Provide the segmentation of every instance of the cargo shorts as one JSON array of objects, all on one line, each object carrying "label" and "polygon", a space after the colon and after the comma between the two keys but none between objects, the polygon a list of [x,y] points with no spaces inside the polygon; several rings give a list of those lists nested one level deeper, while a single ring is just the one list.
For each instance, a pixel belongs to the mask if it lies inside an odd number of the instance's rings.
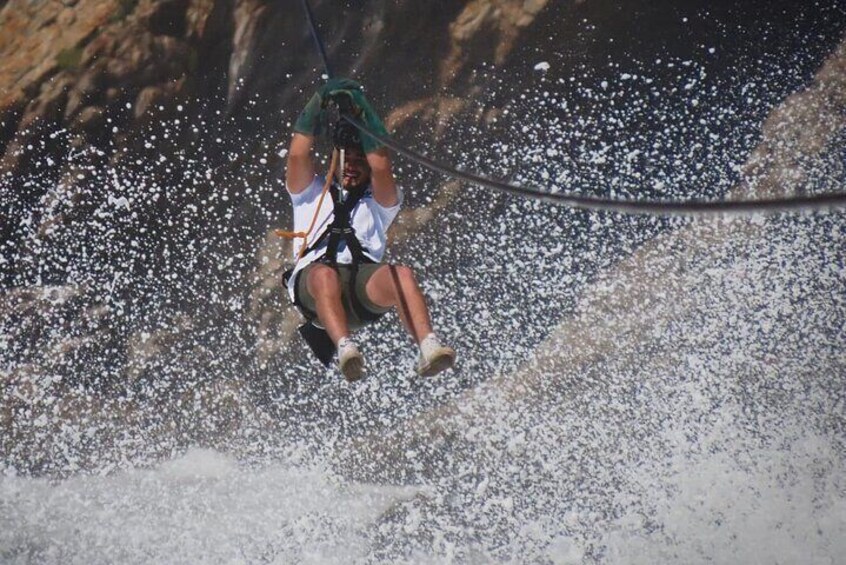
[{"label": "cargo shorts", "polygon": [[[361,263],[356,267],[350,264],[340,264],[330,265],[338,272],[341,283],[342,302],[348,321],[348,325],[351,330],[359,329],[376,318],[380,317],[389,311],[391,307],[381,307],[375,304],[367,297],[366,284],[375,272],[385,264],[382,263]],[[298,274],[296,292],[301,307],[316,317],[316,301],[307,288],[307,279],[310,272],[315,265],[324,263],[315,262],[308,265]],[[353,292],[355,297],[350,297]],[[364,312],[358,311],[363,308]]]}]

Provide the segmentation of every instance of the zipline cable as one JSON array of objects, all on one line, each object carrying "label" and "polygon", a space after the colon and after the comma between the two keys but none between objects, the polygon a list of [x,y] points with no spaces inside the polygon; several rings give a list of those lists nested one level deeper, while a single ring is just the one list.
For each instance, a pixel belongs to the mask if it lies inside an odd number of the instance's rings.
[{"label": "zipline cable", "polygon": [[330,79],[333,75],[325,50],[324,45],[319,35],[313,13],[307,0],[303,0],[302,2],[311,33],[326,73]]},{"label": "zipline cable", "polygon": [[[699,215],[750,212],[772,212],[796,210],[814,210],[846,208],[846,193],[832,193],[804,195],[766,199],[707,201],[696,200],[680,201],[640,200],[623,200],[537,190],[455,169],[408,148],[387,137],[375,133],[359,121],[344,114],[344,119],[360,130],[408,159],[434,171],[484,187],[514,195],[582,209],[607,211],[631,214],[695,216]],[[302,0],[311,31],[327,75],[331,78],[333,75],[309,5],[308,0]]]},{"label": "zipline cable", "polygon": [[394,142],[390,137],[377,135],[360,122],[348,116],[344,116],[347,121],[393,150],[428,168],[465,181],[511,194],[583,209],[612,211],[622,213],[660,215],[695,215],[715,213],[825,209],[846,207],[846,193],[832,193],[757,200],[717,201],[702,201],[696,200],[680,201],[622,200],[578,195],[556,192],[546,192],[532,189],[500,180],[487,178],[452,168]]}]

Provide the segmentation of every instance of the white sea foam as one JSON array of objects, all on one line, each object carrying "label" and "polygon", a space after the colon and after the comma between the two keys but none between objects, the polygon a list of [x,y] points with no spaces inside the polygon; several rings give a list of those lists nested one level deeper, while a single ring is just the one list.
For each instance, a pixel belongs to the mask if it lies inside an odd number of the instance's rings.
[{"label": "white sea foam", "polygon": [[414,496],[420,488],[379,488],[346,484],[330,473],[272,464],[256,469],[243,468],[234,460],[213,451],[196,449],[155,469],[119,472],[106,476],[75,477],[53,485],[43,480],[8,477],[0,479],[0,556],[4,563],[256,563],[350,563],[367,556],[368,530],[380,515],[397,502]]}]

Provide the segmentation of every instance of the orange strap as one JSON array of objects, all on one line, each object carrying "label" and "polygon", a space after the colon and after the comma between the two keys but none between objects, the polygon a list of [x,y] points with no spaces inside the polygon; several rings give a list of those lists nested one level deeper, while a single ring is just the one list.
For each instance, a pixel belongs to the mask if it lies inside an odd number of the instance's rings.
[{"label": "orange strap", "polygon": [[298,260],[303,256],[308,246],[308,238],[313,230],[324,199],[331,185],[337,165],[338,154],[338,150],[334,149],[325,183],[320,196],[319,201],[310,225],[306,232],[301,231],[297,232],[281,230],[279,229],[275,230],[275,235],[288,239],[302,238],[304,240],[299,252],[297,259]]}]

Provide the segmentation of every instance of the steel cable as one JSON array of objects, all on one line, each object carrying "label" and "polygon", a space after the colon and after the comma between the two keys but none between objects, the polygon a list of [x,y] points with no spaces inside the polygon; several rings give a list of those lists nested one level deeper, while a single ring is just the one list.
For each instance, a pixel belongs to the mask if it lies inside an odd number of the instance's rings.
[{"label": "steel cable", "polygon": [[[760,212],[774,212],[804,210],[808,211],[841,208],[846,207],[846,194],[841,192],[762,199],[708,201],[698,200],[676,201],[648,200],[624,200],[538,190],[510,183],[503,180],[487,178],[480,175],[459,170],[439,162],[398,143],[386,136],[378,135],[359,121],[349,116],[342,117],[364,133],[376,139],[387,147],[409,159],[431,170],[484,187],[514,195],[582,209],[607,211],[630,214],[698,216],[696,215]],[[303,5],[312,34],[327,75],[331,78],[333,74],[308,1],[303,0]]]}]

